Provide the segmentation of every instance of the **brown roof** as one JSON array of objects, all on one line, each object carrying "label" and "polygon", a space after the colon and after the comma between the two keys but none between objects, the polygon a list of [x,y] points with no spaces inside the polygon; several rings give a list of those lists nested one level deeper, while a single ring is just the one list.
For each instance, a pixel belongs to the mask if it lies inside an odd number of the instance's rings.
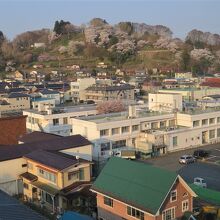
[{"label": "brown roof", "polygon": [[87,140],[87,139],[80,135],[75,135],[71,136],[65,137],[43,141],[21,144],[6,146],[0,146],[0,161],[2,161],[14,159],[22,157],[27,154],[33,152],[31,151],[40,150],[47,150],[58,151],[66,149],[79,147],[92,144],[91,143],[91,142]]},{"label": "brown roof", "polygon": [[18,139],[18,141],[25,143],[29,143],[41,141],[45,141],[53,139],[62,138],[62,136],[54,134],[47,133],[43,132],[35,131],[27,134],[25,134]]},{"label": "brown roof", "polygon": [[32,182],[32,181],[36,181],[38,178],[38,177],[28,172],[26,172],[22,174],[21,173],[20,177],[24,178]]},{"label": "brown roof", "polygon": [[74,164],[78,164],[79,160],[74,156],[67,155],[62,153],[60,154],[55,153],[57,152],[51,152],[43,150],[37,150],[25,155],[24,154],[24,158],[30,159],[36,162],[49,167],[56,170],[60,171],[74,165]]}]

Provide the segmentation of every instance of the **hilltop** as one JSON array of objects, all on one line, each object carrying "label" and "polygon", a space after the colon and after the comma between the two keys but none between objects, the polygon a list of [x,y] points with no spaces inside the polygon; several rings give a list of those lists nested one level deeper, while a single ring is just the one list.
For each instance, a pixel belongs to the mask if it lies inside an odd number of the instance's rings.
[{"label": "hilltop", "polygon": [[134,23],[129,21],[121,22],[115,25],[109,24],[106,20],[99,18],[94,18],[86,25],[79,26],[72,24],[68,21],[56,21],[52,29],[46,29],[24,32],[14,38],[13,41],[8,41],[0,30],[0,71],[10,71],[18,68],[26,70],[32,70],[33,65],[38,64],[42,65],[43,71],[46,72],[59,68],[60,71],[70,72],[66,67],[70,65],[78,65],[82,68],[95,72],[97,71],[96,67],[98,62],[104,62],[109,67],[106,71],[114,72],[116,68],[128,70],[146,69],[150,72],[154,68],[158,68],[163,72],[182,71],[191,70],[196,73],[211,72],[220,71],[220,35],[194,30],[188,33],[185,40],[178,39],[172,37],[173,34],[169,27],[158,25],[153,26],[142,23]]}]

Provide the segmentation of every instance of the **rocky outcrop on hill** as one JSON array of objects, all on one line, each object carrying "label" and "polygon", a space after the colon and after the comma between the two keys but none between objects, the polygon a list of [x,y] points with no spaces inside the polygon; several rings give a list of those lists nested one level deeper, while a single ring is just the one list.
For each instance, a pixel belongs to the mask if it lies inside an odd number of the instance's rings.
[{"label": "rocky outcrop on hill", "polygon": [[213,34],[209,32],[203,32],[199,30],[194,29],[194,30],[191,31],[187,34],[186,41],[189,41],[193,43],[194,44],[199,42],[210,45],[215,46],[220,45],[220,35],[217,34]]}]

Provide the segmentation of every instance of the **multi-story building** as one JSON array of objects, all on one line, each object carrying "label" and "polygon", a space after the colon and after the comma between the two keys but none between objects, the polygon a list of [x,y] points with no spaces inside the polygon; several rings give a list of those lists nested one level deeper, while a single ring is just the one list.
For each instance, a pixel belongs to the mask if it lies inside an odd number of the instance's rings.
[{"label": "multi-story building", "polygon": [[185,212],[192,212],[193,208],[193,198],[197,196],[192,189],[187,184],[178,174],[138,162],[136,162],[114,157],[111,158],[103,169],[93,185],[91,190],[96,193],[98,216],[98,220],[121,220],[125,219],[130,220],[134,219],[147,220],[168,220],[181,219]]},{"label": "multi-story building", "polygon": [[[46,169],[45,170],[45,176],[49,178],[50,175],[46,173],[47,170],[52,170],[57,172],[61,170],[53,166],[59,165],[62,166],[67,166],[63,169],[69,169],[68,165],[72,166],[72,163],[76,162],[77,158],[83,159],[87,161],[92,161],[92,147],[91,142],[86,139],[80,135],[76,135],[67,137],[60,137],[56,135],[47,136],[47,137],[41,140],[41,139],[37,133],[37,137],[39,137],[39,141],[29,141],[23,144],[12,145],[8,146],[0,146],[0,189],[12,195],[19,194],[23,192],[23,184],[20,175],[28,172],[39,175],[44,173],[38,173],[36,166],[35,170],[31,171],[31,169],[27,164],[27,159],[39,164]],[[50,182],[48,185],[48,190],[51,187],[57,188],[55,187],[57,186]],[[59,180],[61,185],[58,186],[63,186],[60,178]],[[44,154],[49,156],[44,158]],[[68,159],[70,154],[71,161]],[[67,158],[66,163],[64,158]],[[77,157],[75,159],[71,156]],[[49,153],[54,152],[51,154]]]},{"label": "multi-story building", "polygon": [[57,108],[52,108],[48,105],[38,105],[38,108],[29,110],[23,111],[23,115],[27,116],[26,126],[29,131],[43,131],[49,133],[56,134],[64,136],[68,136],[72,134],[73,133],[72,128],[72,126],[70,122],[70,118],[75,117],[77,117],[93,115],[97,114],[96,106],[94,105],[82,105],[73,107]]},{"label": "multi-story building", "polygon": [[155,111],[171,112],[176,111],[182,111],[182,95],[180,94],[176,94],[158,93],[154,93],[156,94],[150,93],[148,96],[148,105],[150,110]]},{"label": "multi-story building", "polygon": [[92,100],[96,102],[99,102],[109,100],[120,100],[125,101],[134,100],[134,86],[132,86],[128,84],[125,84],[121,85],[117,85],[113,86],[105,85],[94,85],[87,88],[86,90],[85,97],[86,95],[86,100]]},{"label": "multi-story building", "polygon": [[26,168],[26,172],[19,174],[23,182],[23,194],[25,198],[29,201],[44,203],[47,203],[44,205],[51,207],[53,211],[60,209],[64,209],[71,208],[71,204],[79,199],[79,192],[92,184],[90,184],[91,176],[91,162],[77,157],[68,155],[64,153],[50,151],[44,150],[37,150],[24,155],[23,158],[27,166]]},{"label": "multi-story building", "polygon": [[86,99],[85,93],[87,88],[96,83],[95,78],[89,77],[91,78],[78,78],[76,82],[71,82],[70,87],[71,85],[71,94],[74,102],[78,103],[81,100],[85,101]]},{"label": "multi-story building", "polygon": [[55,104],[57,105],[61,104],[61,95],[59,91],[57,91],[50,89],[44,89],[40,91],[39,94],[44,98],[50,98],[55,99]]},{"label": "multi-story building", "polygon": [[30,99],[29,95],[21,93],[10,93],[10,94],[3,98],[2,99],[0,102],[0,112],[15,111],[20,111],[26,109],[30,109]]}]

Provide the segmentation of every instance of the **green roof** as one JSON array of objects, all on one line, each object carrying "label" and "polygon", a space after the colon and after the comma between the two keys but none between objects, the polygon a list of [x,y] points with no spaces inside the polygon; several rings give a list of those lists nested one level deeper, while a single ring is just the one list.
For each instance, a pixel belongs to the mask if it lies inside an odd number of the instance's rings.
[{"label": "green roof", "polygon": [[138,162],[131,161],[115,157],[112,157],[105,166],[93,185],[92,189],[96,191],[124,202],[135,207],[153,214],[156,214],[171,188],[173,184],[177,177],[176,173],[154,167],[154,166]]},{"label": "green roof", "polygon": [[208,202],[212,203],[216,205],[220,205],[220,193],[219,191],[211,190],[213,189],[203,188],[198,186],[194,184],[190,184],[191,189],[196,193],[199,198],[207,202]]}]

